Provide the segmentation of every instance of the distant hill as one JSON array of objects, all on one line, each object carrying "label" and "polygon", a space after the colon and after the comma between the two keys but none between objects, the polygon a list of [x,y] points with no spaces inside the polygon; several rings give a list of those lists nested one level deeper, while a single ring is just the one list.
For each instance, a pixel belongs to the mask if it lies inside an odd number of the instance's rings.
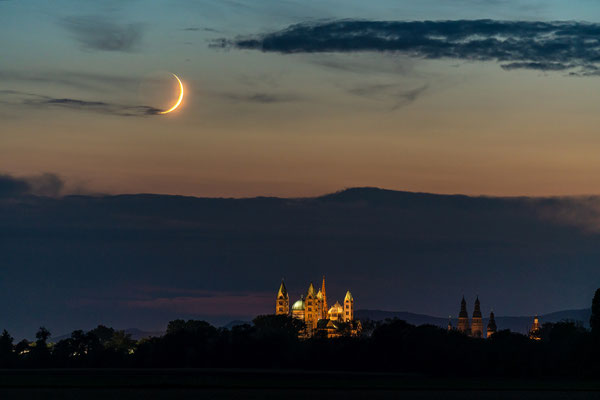
[{"label": "distant hill", "polygon": [[[389,318],[398,318],[415,325],[419,325],[428,324],[441,327],[446,328],[448,324],[448,319],[421,314],[417,314],[408,312],[402,312],[375,310],[356,310],[355,315],[356,319],[379,321]],[[558,322],[564,320],[580,321],[585,327],[589,327],[589,320],[591,313],[591,309],[579,309],[577,310],[564,310],[541,315],[539,317],[541,323],[548,322]],[[527,333],[528,330],[532,323],[534,316],[496,316],[495,318],[498,329],[509,329],[514,332]],[[457,327],[457,318],[452,318],[452,326]],[[483,319],[484,326],[487,326],[488,318]]]},{"label": "distant hill", "polygon": [[252,325],[252,322],[250,321],[234,320],[221,327],[228,329],[232,329],[233,327],[242,325],[247,324]]},{"label": "distant hill", "polygon": [[[131,335],[132,340],[139,340],[152,337],[162,336],[165,332],[157,331],[145,331],[135,328],[129,328],[125,329],[125,333]],[[66,339],[71,337],[71,333],[58,336],[52,336],[51,341],[55,343],[61,340]]]}]

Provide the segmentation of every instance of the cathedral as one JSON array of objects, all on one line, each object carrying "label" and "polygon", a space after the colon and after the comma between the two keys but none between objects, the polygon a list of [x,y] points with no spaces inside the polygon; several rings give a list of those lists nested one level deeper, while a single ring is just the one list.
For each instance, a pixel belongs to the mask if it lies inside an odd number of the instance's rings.
[{"label": "cathedral", "polygon": [[354,336],[358,335],[361,329],[360,321],[354,319],[354,300],[352,294],[348,290],[344,298],[343,305],[336,301],[334,305],[328,308],[327,297],[325,285],[325,276],[323,278],[321,287],[317,292],[312,282],[309,286],[306,295],[301,295],[300,299],[295,302],[290,309],[289,304],[289,295],[283,280],[282,281],[276,299],[276,315],[289,315],[305,322],[306,328],[302,335],[304,337],[322,336],[330,338],[335,337],[339,337],[345,335]]},{"label": "cathedral", "polygon": [[[477,296],[475,301],[473,314],[471,320],[469,320],[469,316],[467,310],[466,302],[463,295],[461,306],[458,318],[458,323],[457,330],[462,333],[472,337],[478,338],[491,337],[497,330],[494,313],[491,311],[485,334],[484,336],[482,316],[480,308],[480,302]],[[450,321],[448,325],[448,331],[453,329]]]}]

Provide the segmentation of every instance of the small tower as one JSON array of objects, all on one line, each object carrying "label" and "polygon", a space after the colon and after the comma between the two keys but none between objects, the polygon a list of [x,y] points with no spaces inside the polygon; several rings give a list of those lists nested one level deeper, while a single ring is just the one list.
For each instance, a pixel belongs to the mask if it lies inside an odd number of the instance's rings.
[{"label": "small tower", "polygon": [[289,315],[289,296],[283,278],[277,295],[276,302],[276,315]]},{"label": "small tower", "polygon": [[344,322],[348,322],[353,320],[354,302],[352,295],[349,290],[347,292],[344,301],[344,313],[343,320]]},{"label": "small tower", "polygon": [[323,319],[324,303],[323,295],[321,290],[320,289],[317,293],[316,297],[317,307],[317,318],[319,319]]},{"label": "small tower", "polygon": [[307,328],[309,335],[311,335],[317,324],[319,318],[317,316],[318,307],[317,300],[317,294],[315,290],[312,282],[311,282],[308,289],[306,298],[305,302],[306,306],[305,311],[305,320]]},{"label": "small tower", "polygon": [[322,310],[322,314],[320,318],[323,319],[327,319],[328,315],[328,308],[326,291],[325,284],[325,277],[323,274],[321,290],[320,291],[322,294],[323,299],[322,304],[323,302]]},{"label": "small tower", "polygon": [[477,296],[475,301],[474,310],[472,318],[471,329],[471,336],[478,338],[483,338],[483,331],[482,314],[480,308],[480,302]]},{"label": "small tower", "polygon": [[497,327],[495,321],[495,317],[493,312],[494,311],[490,312],[489,321],[487,327],[487,338],[489,338],[494,334],[497,332]]},{"label": "small tower", "polygon": [[461,303],[461,308],[459,313],[458,322],[458,331],[467,335],[470,335],[470,330],[471,332],[469,321],[468,313],[466,307],[466,302],[464,296],[463,297]]},{"label": "small tower", "polygon": [[540,331],[541,327],[539,320],[539,318],[537,315],[534,317],[534,321],[532,326],[529,332],[529,338],[533,340],[539,340],[541,339],[540,335]]},{"label": "small tower", "polygon": [[453,328],[451,320],[452,317],[450,315],[448,318],[448,323],[447,330],[452,332]]}]

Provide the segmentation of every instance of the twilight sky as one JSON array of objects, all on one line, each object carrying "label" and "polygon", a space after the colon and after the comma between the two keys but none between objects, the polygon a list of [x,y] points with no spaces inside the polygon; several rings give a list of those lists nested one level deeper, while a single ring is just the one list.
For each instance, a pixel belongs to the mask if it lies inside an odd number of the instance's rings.
[{"label": "twilight sky", "polygon": [[[355,185],[428,192],[501,195],[600,194],[600,168],[597,106],[600,83],[598,76],[600,6],[594,1],[390,1],[208,1],[4,1],[0,1],[0,114],[2,141],[0,156],[2,172],[21,177],[54,172],[66,181],[65,192],[124,193],[148,192],[208,196],[311,196]],[[173,101],[175,85],[165,78],[167,70],[182,77],[188,91],[182,109],[168,116],[145,115],[146,108],[164,108]]]},{"label": "twilight sky", "polygon": [[[104,322],[119,328],[161,329],[175,317],[202,318],[218,324],[271,311],[272,295],[284,275],[295,298],[325,272],[336,299],[351,288],[361,308],[414,311],[440,316],[455,314],[460,296],[481,295],[485,314],[493,307],[498,315],[524,315],[587,307],[600,278],[600,135],[600,6],[597,1],[431,0],[305,0],[33,1],[0,0],[0,297],[0,325],[20,336],[30,335],[42,323],[58,334]],[[182,107],[169,115],[155,115],[175,100],[177,89],[169,71],[181,77],[187,92]],[[433,196],[365,189],[317,198],[344,188],[369,186],[403,191],[474,196]],[[222,197],[278,196],[284,199],[199,199],[171,196],[123,196],[134,193]],[[596,197],[533,198],[588,194]]]}]

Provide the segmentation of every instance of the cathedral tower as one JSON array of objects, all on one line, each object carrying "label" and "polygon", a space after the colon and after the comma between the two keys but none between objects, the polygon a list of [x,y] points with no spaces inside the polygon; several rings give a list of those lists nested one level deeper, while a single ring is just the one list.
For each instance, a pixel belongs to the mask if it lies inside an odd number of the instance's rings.
[{"label": "cathedral tower", "polygon": [[353,320],[354,302],[352,295],[349,290],[347,292],[344,301],[344,311],[343,320],[344,322],[348,322]]},{"label": "cathedral tower", "polygon": [[539,321],[539,317],[537,315],[534,317],[534,321],[532,326],[529,332],[529,338],[533,340],[539,340],[541,339],[540,334],[541,329],[541,325]]},{"label": "cathedral tower", "polygon": [[322,314],[320,318],[323,319],[327,319],[328,315],[328,308],[326,291],[325,284],[325,276],[323,276],[321,289],[320,291],[322,294]]},{"label": "cathedral tower", "polygon": [[283,278],[277,295],[276,304],[276,315],[289,315],[289,295],[285,286]]},{"label": "cathedral tower", "polygon": [[482,314],[480,308],[480,302],[478,296],[475,301],[474,309],[472,318],[471,329],[471,336],[478,338],[483,338],[483,331]]},{"label": "cathedral tower", "polygon": [[461,303],[461,307],[458,320],[458,331],[459,331],[465,334],[470,335],[471,330],[470,327],[468,313],[466,307],[466,302],[463,295],[463,297]]},{"label": "cathedral tower", "polygon": [[495,321],[495,317],[493,311],[490,314],[489,321],[487,327],[487,338],[489,338],[497,331],[497,327]]},{"label": "cathedral tower", "polygon": [[321,290],[320,289],[317,293],[316,297],[317,299],[317,318],[319,319],[323,319],[323,314],[324,310],[323,305],[324,307],[324,301],[323,294]]},{"label": "cathedral tower", "polygon": [[317,314],[318,308],[317,294],[312,283],[310,283],[307,294],[305,302],[306,306],[305,313],[305,320],[307,328],[311,333],[315,329],[319,318]]}]

